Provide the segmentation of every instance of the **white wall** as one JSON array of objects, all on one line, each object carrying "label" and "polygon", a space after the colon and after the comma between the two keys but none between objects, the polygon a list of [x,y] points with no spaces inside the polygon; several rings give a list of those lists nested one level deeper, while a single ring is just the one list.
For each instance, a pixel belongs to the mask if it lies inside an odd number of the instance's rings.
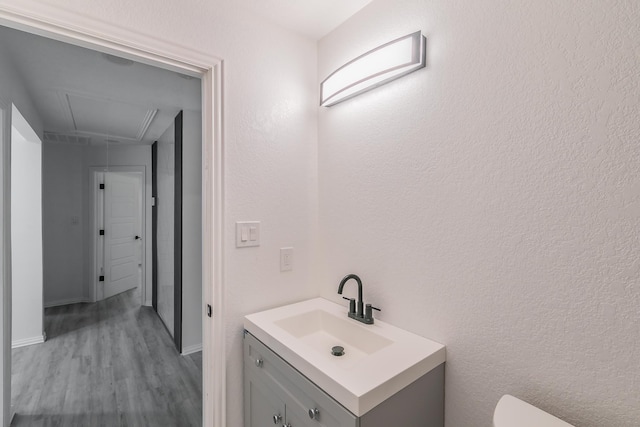
[{"label": "white wall", "polygon": [[15,106],[12,112],[11,157],[11,230],[12,252],[12,346],[16,347],[44,342],[43,305],[43,246],[42,221],[42,143]]},{"label": "white wall", "polygon": [[319,42],[319,81],[351,58],[388,40],[422,29],[428,38],[428,68],[319,113],[319,160],[321,253],[318,270],[324,296],[340,302],[335,290],[342,275],[353,272],[363,277],[365,299],[382,308],[379,318],[447,345],[446,392],[446,426],[490,426],[492,410],[500,396],[510,392],[581,427],[640,425],[640,292],[637,285],[640,272],[640,143],[640,76],[640,10],[635,1],[537,1],[533,2],[416,0],[377,0]]},{"label": "white wall", "polygon": [[175,125],[173,121],[172,123],[157,141],[157,200],[156,204],[157,216],[157,311],[170,333],[174,335],[175,305],[175,276],[174,263],[175,205]]}]

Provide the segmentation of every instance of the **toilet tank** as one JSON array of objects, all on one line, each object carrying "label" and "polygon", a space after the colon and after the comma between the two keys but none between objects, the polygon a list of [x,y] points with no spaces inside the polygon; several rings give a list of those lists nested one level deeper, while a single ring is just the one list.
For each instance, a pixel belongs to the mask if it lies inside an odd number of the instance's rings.
[{"label": "toilet tank", "polygon": [[504,395],[499,401],[494,412],[493,427],[575,427],[525,402],[510,395]]}]

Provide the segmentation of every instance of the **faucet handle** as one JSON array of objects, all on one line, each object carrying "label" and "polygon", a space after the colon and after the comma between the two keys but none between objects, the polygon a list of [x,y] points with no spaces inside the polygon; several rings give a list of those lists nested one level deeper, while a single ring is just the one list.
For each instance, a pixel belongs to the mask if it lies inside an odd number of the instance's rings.
[{"label": "faucet handle", "polygon": [[382,309],[373,306],[370,304],[366,304],[365,309],[365,321],[371,321],[369,322],[373,323],[373,317],[372,310],[382,311],[380,310]]},{"label": "faucet handle", "polygon": [[342,298],[349,301],[349,314],[355,314],[356,312],[356,302],[354,298],[348,298],[343,296]]}]

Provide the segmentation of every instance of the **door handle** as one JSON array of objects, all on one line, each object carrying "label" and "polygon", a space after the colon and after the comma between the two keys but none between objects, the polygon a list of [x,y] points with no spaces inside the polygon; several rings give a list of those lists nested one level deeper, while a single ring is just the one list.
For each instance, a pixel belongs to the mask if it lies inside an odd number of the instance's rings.
[{"label": "door handle", "polygon": [[141,239],[141,237],[137,235],[136,235],[134,239],[137,240]]}]

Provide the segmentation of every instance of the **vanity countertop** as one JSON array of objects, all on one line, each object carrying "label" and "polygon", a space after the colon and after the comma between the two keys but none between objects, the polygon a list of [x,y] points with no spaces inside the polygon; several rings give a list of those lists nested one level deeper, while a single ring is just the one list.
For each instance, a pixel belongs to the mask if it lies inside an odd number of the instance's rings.
[{"label": "vanity countertop", "polygon": [[[445,362],[445,346],[438,343],[378,320],[372,325],[366,325],[347,317],[347,308],[322,298],[316,298],[248,315],[244,320],[244,327],[248,331],[355,415],[361,416],[411,383]],[[344,356],[334,356],[331,349],[335,346],[344,346]]]}]

